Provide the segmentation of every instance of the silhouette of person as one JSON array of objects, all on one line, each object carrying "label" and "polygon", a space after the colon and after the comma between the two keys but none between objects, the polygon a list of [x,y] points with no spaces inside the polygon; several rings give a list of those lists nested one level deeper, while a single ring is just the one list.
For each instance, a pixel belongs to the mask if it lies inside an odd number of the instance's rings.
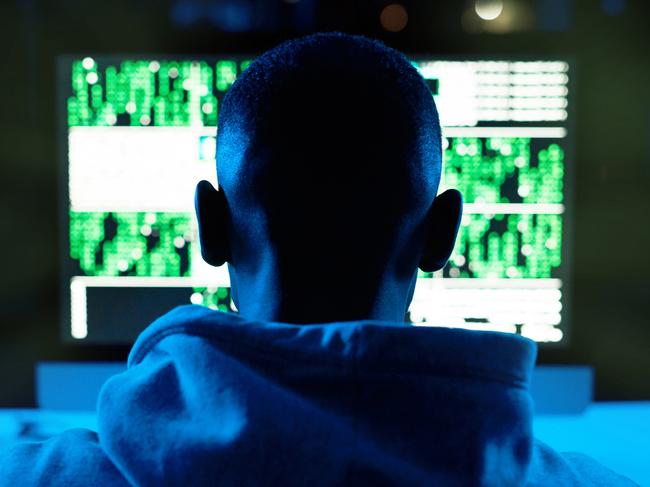
[{"label": "silhouette of person", "polygon": [[251,319],[297,323],[317,323],[366,319],[403,321],[413,293],[418,266],[427,271],[442,269],[452,250],[461,215],[462,197],[453,189],[436,196],[441,173],[441,132],[434,100],[422,77],[403,57],[370,41],[339,36],[317,36],[275,50],[255,62],[229,90],[220,110],[217,150],[218,193],[204,180],[197,187],[196,202],[203,258],[212,265],[228,263],[234,301],[241,314]]},{"label": "silhouette of person", "polygon": [[0,457],[0,485],[161,485],[290,486],[629,485],[633,483],[580,454],[562,455],[532,438],[532,403],[528,386],[535,357],[535,343],[514,334],[411,326],[404,323],[419,267],[427,272],[442,268],[452,251],[462,209],[461,195],[454,189],[437,195],[441,171],[441,133],[434,100],[423,79],[403,55],[373,40],[341,34],[320,34],[284,43],[261,56],[237,79],[224,99],[219,115],[217,147],[218,190],[206,181],[199,182],[195,196],[203,259],[215,266],[227,263],[239,316],[192,305],[177,308],[150,325],[134,343],[126,371],[107,381],[98,400],[98,431],[72,430],[44,442],[18,445]]}]

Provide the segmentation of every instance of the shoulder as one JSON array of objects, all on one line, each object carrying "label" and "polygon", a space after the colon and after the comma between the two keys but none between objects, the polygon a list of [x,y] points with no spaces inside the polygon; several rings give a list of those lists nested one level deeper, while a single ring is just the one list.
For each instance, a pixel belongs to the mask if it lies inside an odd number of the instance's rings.
[{"label": "shoulder", "polygon": [[17,444],[0,454],[0,486],[14,486],[18,485],[31,486],[69,486],[108,485],[114,486],[129,485],[102,450],[96,432],[83,429],[73,429],[41,442],[27,442]]},{"label": "shoulder", "polygon": [[632,486],[638,485],[625,476],[619,475],[590,457],[579,453],[559,453],[541,441],[535,439],[534,450],[527,485],[534,486],[556,485],[561,486],[601,486],[605,487]]},{"label": "shoulder", "polygon": [[239,316],[212,310],[202,306],[192,305],[185,305],[173,309],[156,320],[141,333],[135,343],[129,355],[128,365],[132,366],[138,363],[161,342],[169,338],[190,337],[212,338],[216,335],[224,334],[228,335],[228,331],[234,327],[239,328],[239,324],[243,321]]}]

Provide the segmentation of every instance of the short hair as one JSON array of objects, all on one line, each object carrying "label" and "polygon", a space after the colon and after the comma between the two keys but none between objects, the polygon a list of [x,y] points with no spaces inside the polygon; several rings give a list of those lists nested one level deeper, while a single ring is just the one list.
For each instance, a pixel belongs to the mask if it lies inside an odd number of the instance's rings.
[{"label": "short hair", "polygon": [[[292,140],[291,128],[303,136],[311,131],[310,142],[327,139],[330,147],[321,147],[318,151],[337,152],[340,159],[348,159],[347,151],[355,155],[366,150],[378,159],[397,156],[391,164],[409,166],[419,185],[438,186],[441,166],[441,134],[437,110],[431,93],[423,78],[404,55],[376,40],[339,33],[321,33],[285,42],[258,57],[239,77],[227,93],[220,108],[218,133],[219,143],[226,143],[226,138],[234,133],[239,137],[244,136],[256,144],[295,152],[305,148],[299,140]],[[354,128],[350,133],[342,133],[341,128]]]},{"label": "short hair", "polygon": [[[321,33],[285,42],[257,58],[237,79],[226,94],[219,112],[217,143],[217,168],[219,183],[231,203],[257,205],[280,221],[289,204],[292,211],[304,210],[305,220],[316,221],[315,225],[343,225],[345,231],[364,221],[368,231],[391,232],[414,211],[420,215],[429,207],[437,192],[441,169],[441,136],[438,115],[432,95],[424,79],[404,55],[376,40],[339,33]],[[301,219],[297,217],[285,225],[294,225]],[[328,205],[322,205],[323,198],[328,198]]]}]

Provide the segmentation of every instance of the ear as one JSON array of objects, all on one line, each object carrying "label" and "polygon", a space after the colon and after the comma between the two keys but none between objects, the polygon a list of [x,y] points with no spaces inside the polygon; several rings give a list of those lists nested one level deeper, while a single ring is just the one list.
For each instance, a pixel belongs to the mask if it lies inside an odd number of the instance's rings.
[{"label": "ear", "polygon": [[224,193],[215,189],[209,181],[201,180],[197,186],[195,196],[195,207],[198,224],[201,254],[205,262],[213,266],[220,266],[229,260],[230,254],[227,226],[228,211]]},{"label": "ear", "polygon": [[435,198],[428,212],[425,223],[425,242],[419,266],[424,272],[433,272],[443,268],[446,264],[453,250],[462,215],[463,202],[461,193],[451,188]]}]

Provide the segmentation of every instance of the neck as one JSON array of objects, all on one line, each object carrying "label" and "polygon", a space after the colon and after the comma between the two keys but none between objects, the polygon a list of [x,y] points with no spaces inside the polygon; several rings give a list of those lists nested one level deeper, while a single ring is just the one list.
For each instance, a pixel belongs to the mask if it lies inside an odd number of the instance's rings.
[{"label": "neck", "polygon": [[297,283],[281,282],[277,279],[266,279],[262,278],[248,279],[241,276],[233,276],[231,271],[231,278],[238,308],[241,315],[252,320],[290,323],[299,324],[370,320],[394,322],[403,322],[412,294],[412,285],[393,282],[370,286],[366,283],[352,282],[327,282],[315,278],[310,281],[307,277]]},{"label": "neck", "polygon": [[369,266],[365,270],[353,269],[331,269],[319,268],[283,269],[278,266],[276,259],[265,259],[250,267],[228,265],[234,298],[241,315],[251,320],[301,324],[369,320],[403,322],[413,295],[417,273],[413,271],[410,279],[399,279],[386,266],[383,272],[374,274]]}]

